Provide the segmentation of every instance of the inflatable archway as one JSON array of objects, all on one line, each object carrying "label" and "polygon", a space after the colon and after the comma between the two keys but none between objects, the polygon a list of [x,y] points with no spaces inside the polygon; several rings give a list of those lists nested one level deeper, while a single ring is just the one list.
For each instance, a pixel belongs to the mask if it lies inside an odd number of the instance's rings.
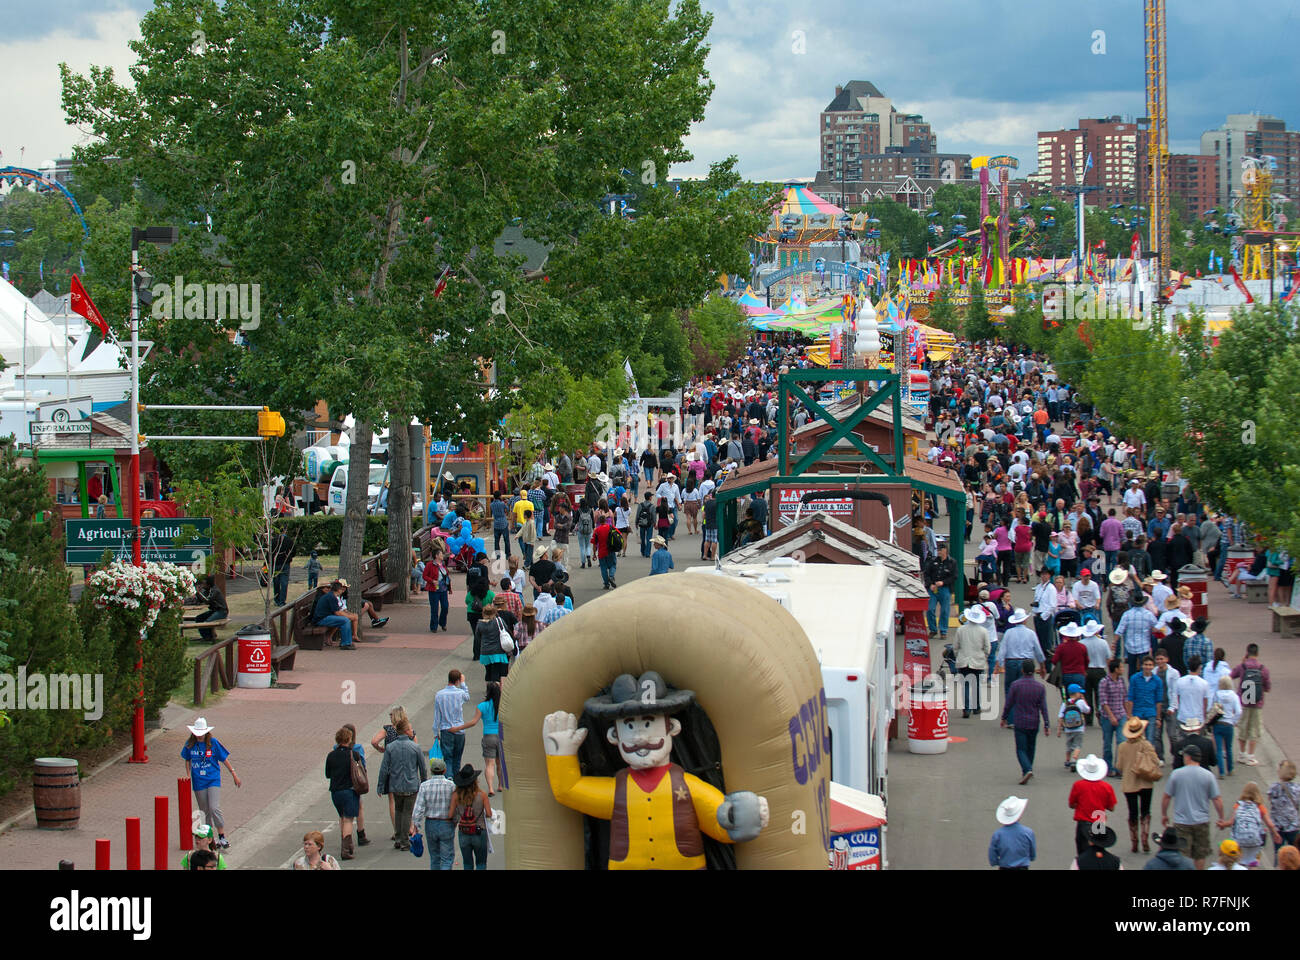
[{"label": "inflatable archway", "polygon": [[657,671],[672,688],[691,690],[716,731],[727,791],[750,791],[767,799],[770,820],[756,839],[734,845],[736,864],[739,869],[827,869],[829,846],[829,737],[820,667],[811,644],[799,624],[779,603],[749,586],[729,579],[672,574],[635,581],[557,621],[534,641],[504,686],[501,710],[510,795],[506,848],[508,869],[582,869],[584,865],[584,815],[559,803],[552,792],[543,742],[544,718],[560,710],[581,715],[586,701],[610,686],[615,677]]}]

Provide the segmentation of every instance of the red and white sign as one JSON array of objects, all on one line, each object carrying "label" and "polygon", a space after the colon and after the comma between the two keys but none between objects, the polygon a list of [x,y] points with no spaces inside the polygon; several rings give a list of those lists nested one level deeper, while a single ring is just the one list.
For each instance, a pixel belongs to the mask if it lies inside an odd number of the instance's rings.
[{"label": "red and white sign", "polygon": [[[817,499],[803,505],[802,514],[806,514],[821,511],[831,515],[847,517],[852,516],[854,501],[850,498],[833,496],[834,491],[827,490],[827,499]],[[781,523],[786,524],[792,522],[795,514],[799,509],[800,501],[804,494],[816,491],[816,488],[789,488],[779,491],[777,515]]]},{"label": "red and white sign", "polygon": [[237,669],[236,686],[243,688],[258,688],[270,686],[272,677],[272,642],[269,634],[255,634],[238,637]]}]

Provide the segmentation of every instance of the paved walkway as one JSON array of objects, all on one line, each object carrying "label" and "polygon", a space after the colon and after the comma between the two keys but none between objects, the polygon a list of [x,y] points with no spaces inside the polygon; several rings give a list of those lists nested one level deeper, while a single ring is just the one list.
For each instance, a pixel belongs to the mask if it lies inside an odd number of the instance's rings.
[{"label": "paved walkway", "polygon": [[[469,662],[471,646],[464,614],[464,577],[457,576],[448,623],[453,633],[428,633],[428,603],[422,593],[412,603],[386,605],[382,613],[392,616],[384,631],[365,630],[368,641],[349,654],[336,649],[298,652],[295,669],[279,679],[300,685],[293,689],[235,689],[210,700],[199,712],[173,704],[163,713],[163,729],[148,742],[149,764],[113,763],[82,784],[82,817],[77,831],[43,831],[29,818],[0,835],[0,869],[53,869],[62,858],[74,861],[80,870],[93,867],[95,838],[112,840],[112,868],[125,869],[125,816],[141,817],[142,863],[147,870],[154,864],[154,796],[169,797],[169,865],[177,869],[181,855],[177,839],[177,778],[188,776],[188,765],[179,755],[195,717],[202,713],[231,753],[231,762],[244,784],[237,790],[224,770],[221,803],[232,848],[225,854],[231,867],[275,868],[285,865],[299,852],[302,833],[315,828],[326,832],[329,851],[338,856],[338,823],[327,790],[323,764],[339,725],[354,722],[371,758],[372,782],[380,759],[367,745],[397,702],[407,707],[420,742],[426,749],[432,735],[432,699],[453,666],[466,672],[475,703],[483,694],[482,668]],[[427,868],[427,863],[393,849],[385,799],[372,794],[364,799],[368,835],[373,841],[347,868]],[[575,598],[580,605],[603,596],[598,569],[571,569]],[[621,583],[649,574],[649,564],[632,545],[630,555],[618,563]],[[482,768],[480,727],[468,731],[464,759]],[[674,546],[679,569],[693,553],[698,562],[698,544],[686,541],[684,528]],[[504,841],[500,841],[489,866],[502,867]]]},{"label": "paved walkway", "polygon": [[[959,709],[950,712],[950,736],[964,740],[951,743],[945,755],[917,755],[907,752],[905,712],[898,718],[901,737],[890,744],[888,853],[891,869],[987,869],[987,844],[998,825],[993,814],[998,804],[1011,794],[1031,799],[1022,822],[1036,830],[1039,852],[1036,869],[1067,869],[1074,856],[1072,812],[1067,805],[1068,793],[1077,776],[1064,768],[1064,739],[1038,737],[1034,778],[1021,787],[1012,731],[1000,729],[998,718],[1003,703],[999,697],[994,714],[963,721]],[[1258,750],[1259,767],[1240,766],[1219,785],[1227,812],[1248,780],[1256,780],[1264,789],[1276,779],[1277,763],[1284,757],[1300,757],[1300,639],[1282,639],[1272,632],[1268,606],[1229,599],[1224,586],[1210,582],[1208,596],[1209,635],[1215,645],[1224,647],[1228,661],[1240,661],[1249,642],[1260,644],[1261,658],[1270,670],[1273,691],[1264,702],[1266,735]],[[1152,854],[1129,853],[1126,804],[1114,778],[1118,807],[1112,823],[1120,838],[1113,852],[1120,855],[1126,869],[1139,869]],[[1082,754],[1102,754],[1101,732],[1094,726],[1086,732]],[[1033,584],[1011,586],[1016,607],[1031,607]],[[1153,791],[1153,831],[1159,828],[1163,779]],[[1055,732],[1055,713],[1060,701],[1055,691],[1048,691],[1048,704]],[[936,671],[942,662],[942,645],[931,641],[932,661]],[[1228,832],[1215,830],[1211,836],[1216,845]],[[977,519],[972,540],[978,544],[982,532]],[[897,645],[898,662],[902,662],[902,644]],[[1272,864],[1271,843],[1265,864]]]}]

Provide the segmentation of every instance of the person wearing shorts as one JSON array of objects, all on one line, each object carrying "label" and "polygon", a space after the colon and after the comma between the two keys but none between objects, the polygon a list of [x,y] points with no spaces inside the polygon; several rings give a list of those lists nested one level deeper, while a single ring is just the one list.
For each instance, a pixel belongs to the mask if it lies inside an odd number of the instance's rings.
[{"label": "person wearing shorts", "polygon": [[717,502],[711,490],[703,503],[703,537],[701,558],[707,560],[715,559],[718,541],[717,520]]},{"label": "person wearing shorts", "polygon": [[482,754],[485,764],[484,773],[490,797],[501,789],[498,766],[501,755],[500,728],[498,714],[502,684],[496,681],[486,683],[486,695],[485,700],[477,704],[477,710],[483,726],[482,739]]},{"label": "person wearing shorts", "polygon": [[1200,765],[1202,757],[1200,748],[1193,744],[1185,747],[1182,752],[1184,765],[1170,773],[1162,802],[1162,822],[1167,828],[1170,824],[1170,806],[1173,805],[1173,825],[1186,856],[1193,860],[1197,870],[1203,869],[1210,852],[1210,808],[1212,803],[1218,814],[1218,825],[1223,826],[1225,822],[1223,803],[1215,774]]}]

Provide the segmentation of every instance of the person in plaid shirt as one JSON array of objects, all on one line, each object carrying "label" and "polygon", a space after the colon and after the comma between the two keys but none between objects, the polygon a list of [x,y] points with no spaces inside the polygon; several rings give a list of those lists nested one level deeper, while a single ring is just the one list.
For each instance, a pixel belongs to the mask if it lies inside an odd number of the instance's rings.
[{"label": "person in plaid shirt", "polygon": [[1146,596],[1139,593],[1132,596],[1130,610],[1125,611],[1115,629],[1117,640],[1122,639],[1124,652],[1127,658],[1130,678],[1139,672],[1142,657],[1152,651],[1152,632],[1156,625],[1156,617],[1145,607]]},{"label": "person in plaid shirt", "polygon": [[513,580],[509,577],[503,577],[500,582],[500,591],[496,596],[496,602],[503,605],[514,616],[517,622],[521,619],[523,611],[522,595],[515,591]]},{"label": "person in plaid shirt", "polygon": [[1184,662],[1189,661],[1192,656],[1199,656],[1202,664],[1209,665],[1214,661],[1212,642],[1205,636],[1204,632],[1208,622],[1206,618],[1202,617],[1194,620],[1191,625],[1191,633],[1185,641],[1183,649]]},{"label": "person in plaid shirt", "polygon": [[1098,693],[1098,716],[1103,736],[1103,758],[1107,764],[1109,777],[1117,777],[1121,775],[1113,764],[1113,747],[1120,735],[1128,716],[1126,705],[1128,685],[1121,675],[1120,670],[1122,662],[1119,658],[1111,658],[1108,663],[1108,674],[1100,682]]}]

